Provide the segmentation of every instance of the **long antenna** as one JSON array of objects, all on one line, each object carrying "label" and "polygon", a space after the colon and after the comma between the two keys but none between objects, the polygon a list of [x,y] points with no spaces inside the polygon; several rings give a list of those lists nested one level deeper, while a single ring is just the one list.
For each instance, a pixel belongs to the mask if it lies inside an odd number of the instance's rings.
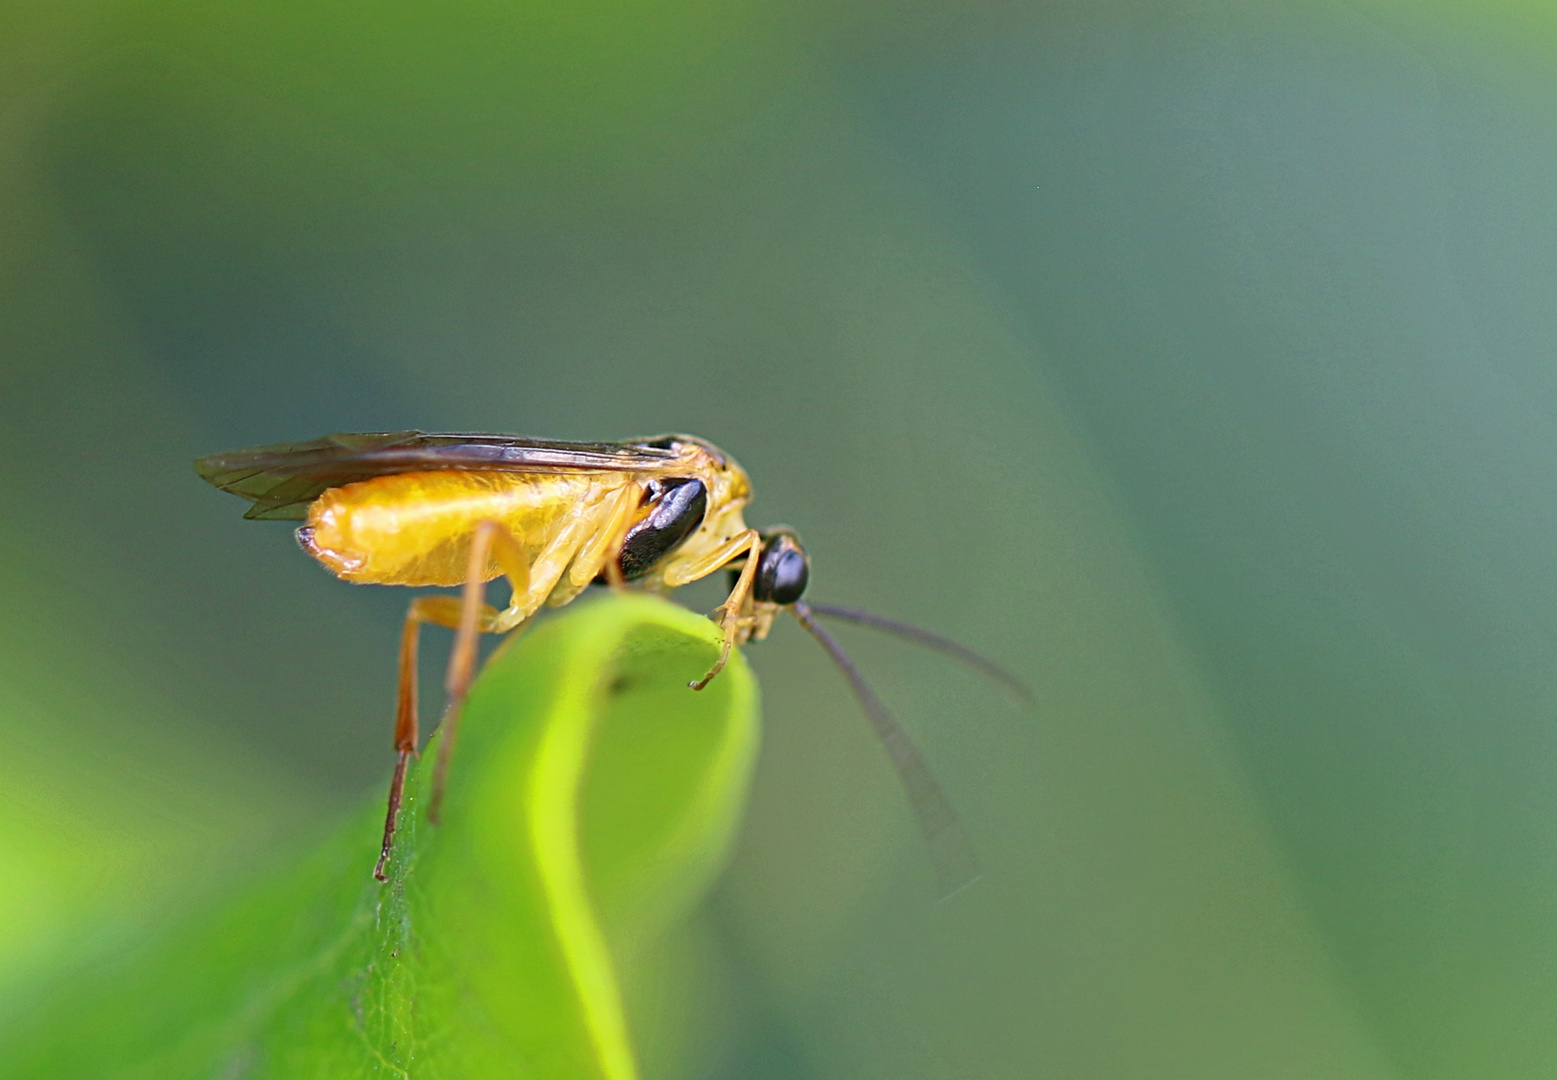
[{"label": "long antenna", "polygon": [[980,874],[977,856],[970,839],[944,793],[909,736],[862,677],[853,663],[829,633],[812,619],[813,609],[799,601],[788,608],[829,654],[844,675],[880,739],[908,795],[921,832],[930,847],[943,900],[977,879]]},{"label": "long antenna", "polygon": [[940,653],[969,667],[1002,686],[1025,704],[1035,705],[1035,695],[1028,686],[1004,668],[980,654],[953,640],[915,626],[858,609],[833,605],[814,604],[809,607],[813,614],[876,629]]}]

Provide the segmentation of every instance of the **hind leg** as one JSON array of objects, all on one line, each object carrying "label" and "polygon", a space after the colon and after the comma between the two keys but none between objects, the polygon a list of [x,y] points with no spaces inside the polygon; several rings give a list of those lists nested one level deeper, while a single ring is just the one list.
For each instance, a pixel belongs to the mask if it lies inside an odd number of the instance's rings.
[{"label": "hind leg", "polygon": [[[462,604],[451,596],[427,596],[414,599],[404,621],[399,658],[399,667],[394,745],[398,756],[391,782],[380,856],[373,872],[375,877],[382,881],[392,848],[408,762],[417,752],[419,736],[417,664],[420,628],[425,622],[457,629],[460,624]],[[496,609],[483,603],[477,613],[478,627],[484,629],[492,624],[498,614]]]}]

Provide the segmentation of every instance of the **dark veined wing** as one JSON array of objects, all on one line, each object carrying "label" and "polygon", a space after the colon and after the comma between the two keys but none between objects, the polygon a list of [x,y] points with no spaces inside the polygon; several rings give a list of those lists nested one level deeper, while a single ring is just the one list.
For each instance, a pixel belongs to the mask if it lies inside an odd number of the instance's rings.
[{"label": "dark veined wing", "polygon": [[197,473],[216,487],[252,501],[246,519],[305,520],[308,504],[328,489],[385,475],[446,469],[540,473],[619,471],[656,472],[674,464],[682,455],[664,438],[628,443],[578,443],[486,434],[433,434],[409,432],[333,435],[306,442],[257,447],[205,457],[194,462]]}]

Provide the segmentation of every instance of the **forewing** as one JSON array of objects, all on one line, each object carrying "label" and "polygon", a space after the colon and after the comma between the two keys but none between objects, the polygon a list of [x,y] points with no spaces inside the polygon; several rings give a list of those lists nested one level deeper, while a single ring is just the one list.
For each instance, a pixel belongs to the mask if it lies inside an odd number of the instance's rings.
[{"label": "forewing", "polygon": [[681,455],[674,449],[637,443],[575,443],[486,434],[432,434],[407,432],[334,435],[307,442],[258,447],[200,458],[194,464],[200,476],[217,487],[252,501],[246,519],[305,520],[308,505],[326,490],[384,475],[449,469],[533,473],[563,473],[617,471],[655,473],[673,465]]}]

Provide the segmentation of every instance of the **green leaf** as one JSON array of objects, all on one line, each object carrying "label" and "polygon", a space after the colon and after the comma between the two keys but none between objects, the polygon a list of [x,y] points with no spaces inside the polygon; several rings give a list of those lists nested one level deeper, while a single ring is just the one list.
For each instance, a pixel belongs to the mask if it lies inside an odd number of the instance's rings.
[{"label": "green leaf", "polygon": [[737,823],[756,746],[757,686],[740,655],[700,694],[686,687],[717,655],[717,630],[708,620],[652,596],[628,595],[581,603],[527,632],[493,658],[467,700],[440,827],[427,824],[424,807],[431,755],[412,771],[388,884],[371,879],[383,809],[378,797],[319,849],[178,932],[95,969],[73,973],[0,1030],[0,1077],[242,1078],[449,1077],[633,1078],[638,1073],[620,991],[623,974],[697,898],[718,869]]}]

